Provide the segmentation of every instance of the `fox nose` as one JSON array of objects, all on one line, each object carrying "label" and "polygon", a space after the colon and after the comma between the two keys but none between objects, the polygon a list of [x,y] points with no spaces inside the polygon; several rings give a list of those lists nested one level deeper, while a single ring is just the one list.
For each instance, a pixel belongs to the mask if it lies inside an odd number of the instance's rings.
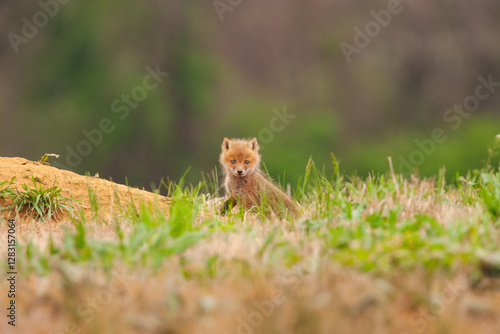
[{"label": "fox nose", "polygon": [[242,170],[238,170],[237,172],[238,174],[242,174],[243,171]]}]

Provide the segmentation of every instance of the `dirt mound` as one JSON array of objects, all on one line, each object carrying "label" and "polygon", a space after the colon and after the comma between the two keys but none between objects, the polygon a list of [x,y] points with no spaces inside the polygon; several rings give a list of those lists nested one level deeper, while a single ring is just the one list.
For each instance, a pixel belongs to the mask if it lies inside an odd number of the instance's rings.
[{"label": "dirt mound", "polygon": [[[167,198],[147,191],[129,187],[96,177],[83,176],[70,171],[63,170],[44,164],[17,157],[10,158],[6,157],[0,157],[0,182],[10,180],[15,177],[12,187],[21,191],[24,183],[30,188],[33,188],[33,178],[38,186],[42,186],[49,187],[56,186],[63,190],[62,194],[75,200],[76,201],[72,201],[76,213],[81,209],[87,218],[91,219],[94,215],[95,210],[93,210],[90,197],[95,195],[95,199],[94,203],[98,203],[99,209],[99,217],[105,220],[108,220],[125,208],[130,208],[133,204],[137,209],[142,200],[146,203],[158,203],[159,206],[166,209],[168,203]],[[52,223],[55,223],[70,219],[69,214],[67,213]],[[5,212],[3,217],[7,217],[9,213]]]}]

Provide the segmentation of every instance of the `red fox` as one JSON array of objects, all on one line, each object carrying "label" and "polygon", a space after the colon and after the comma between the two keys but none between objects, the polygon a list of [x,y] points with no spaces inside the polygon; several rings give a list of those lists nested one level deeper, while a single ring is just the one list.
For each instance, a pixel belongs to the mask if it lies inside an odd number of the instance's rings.
[{"label": "red fox", "polygon": [[222,145],[222,151],[220,155],[220,161],[225,177],[225,186],[226,192],[229,197],[221,207],[221,215],[238,204],[247,209],[255,208],[261,208],[266,215],[273,213],[282,218],[286,212],[294,216],[298,216],[299,212],[299,206],[288,196],[269,180],[266,177],[259,168],[260,163],[259,146],[256,138],[249,140],[224,138]]}]

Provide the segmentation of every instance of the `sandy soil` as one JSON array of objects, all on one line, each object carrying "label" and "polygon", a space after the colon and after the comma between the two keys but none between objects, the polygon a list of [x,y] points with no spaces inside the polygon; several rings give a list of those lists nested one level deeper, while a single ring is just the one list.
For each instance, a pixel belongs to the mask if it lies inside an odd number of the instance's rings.
[{"label": "sandy soil", "polygon": [[[129,187],[96,177],[84,176],[44,164],[17,157],[0,157],[0,181],[10,180],[15,177],[14,182],[14,188],[21,190],[24,183],[33,189],[33,176],[39,186],[51,187],[55,185],[62,189],[64,196],[74,199],[73,204],[74,214],[78,214],[81,209],[87,218],[91,219],[94,214],[91,207],[89,189],[96,195],[99,206],[99,218],[108,221],[115,215],[120,214],[120,209],[126,208],[132,205],[138,206],[141,201],[148,203],[157,203],[160,208],[167,208],[168,204],[167,198],[147,191]],[[71,220],[70,214],[66,213],[54,220],[40,224],[33,224],[33,218],[18,214],[19,228],[18,233],[29,232],[57,232]],[[4,212],[3,219],[12,218],[15,212]]]}]

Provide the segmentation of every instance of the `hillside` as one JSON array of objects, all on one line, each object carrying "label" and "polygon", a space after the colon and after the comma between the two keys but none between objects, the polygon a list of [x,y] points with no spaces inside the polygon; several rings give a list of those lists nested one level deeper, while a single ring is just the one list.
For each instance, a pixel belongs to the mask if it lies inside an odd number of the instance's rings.
[{"label": "hillside", "polygon": [[[87,219],[91,219],[95,214],[92,209],[91,198],[99,203],[99,218],[109,222],[116,215],[120,213],[120,209],[134,205],[138,208],[141,203],[158,203],[160,207],[167,208],[167,199],[162,196],[102,179],[97,176],[83,176],[70,171],[60,169],[44,164],[17,157],[0,157],[0,181],[14,180],[11,188],[19,191],[23,191],[23,185],[34,188],[34,181],[37,187],[48,188],[55,186],[62,190],[61,195],[69,199],[68,203],[73,210],[72,215],[79,216],[82,212]],[[71,221],[71,214],[66,211],[62,211],[53,219],[48,222],[34,225],[30,224],[32,220],[32,216],[25,216],[25,212],[21,212],[19,217],[21,221],[19,233],[34,227],[35,231],[47,230],[60,231],[61,223]],[[3,213],[5,219],[12,218],[15,213],[7,211]],[[12,204],[7,201],[7,205]]]}]

